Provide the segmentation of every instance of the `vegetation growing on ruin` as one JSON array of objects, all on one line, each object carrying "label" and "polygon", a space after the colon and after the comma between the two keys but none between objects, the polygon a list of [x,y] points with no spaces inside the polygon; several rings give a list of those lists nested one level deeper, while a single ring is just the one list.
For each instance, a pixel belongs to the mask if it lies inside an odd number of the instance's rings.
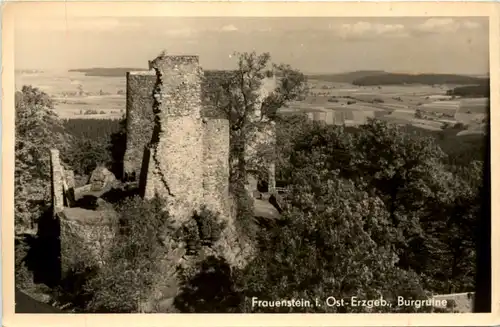
[{"label": "vegetation growing on ruin", "polygon": [[[230,173],[232,193],[235,194],[237,209],[239,213],[237,221],[241,234],[253,238],[255,229],[252,225],[253,215],[249,209],[252,205],[250,200],[243,195],[249,167],[245,153],[245,148],[250,141],[251,131],[264,119],[276,120],[277,110],[287,103],[306,93],[306,76],[288,65],[282,64],[273,64],[269,53],[258,54],[253,52],[249,53],[236,54],[238,59],[238,69],[221,77],[212,88],[210,97],[215,106],[224,112],[230,123]],[[270,69],[274,70],[276,77],[278,75],[276,92],[272,95],[265,98],[263,103],[259,104],[259,90],[262,84],[262,80],[269,75]],[[255,107],[260,107],[261,117],[255,119]]]},{"label": "vegetation growing on ruin", "polygon": [[[270,56],[253,54],[240,55],[239,70],[229,80],[223,80],[214,94],[231,121],[233,195],[238,202],[236,219],[240,232],[252,236],[258,251],[245,268],[231,267],[222,257],[210,256],[196,263],[183,277],[174,305],[179,312],[257,312],[265,309],[250,306],[252,296],[262,300],[282,298],[324,299],[329,296],[392,299],[398,295],[413,299],[424,298],[430,294],[475,291],[477,275],[476,266],[480,220],[489,216],[489,191],[484,174],[489,170],[487,157],[488,145],[483,137],[459,137],[450,129],[428,131],[409,126],[399,127],[373,119],[358,127],[331,126],[307,120],[304,115],[282,116],[276,114],[278,107],[303,94],[305,76],[288,66],[274,66],[280,77],[279,92],[263,103],[263,114],[275,121],[277,129],[276,165],[278,178],[289,190],[285,197],[286,206],[279,220],[265,229],[254,224],[253,203],[244,188],[247,173],[243,153],[247,132],[253,122],[250,118],[252,102],[256,101],[256,91],[270,64]],[[216,214],[203,209],[180,229],[175,229],[161,199],[146,200],[133,196],[115,205],[121,220],[109,254],[101,268],[82,268],[54,289],[54,305],[78,312],[141,312],[161,271],[160,262],[174,243],[187,243],[187,255],[196,255],[202,246],[210,246],[220,238],[223,228]],[[16,131],[15,212],[16,232],[21,233],[34,228],[48,204],[50,168],[48,154],[50,148],[60,148],[65,163],[79,174],[86,175],[97,165],[103,164],[113,169],[119,166],[124,147],[123,122],[100,120],[60,121],[53,112],[50,97],[36,88],[25,87],[16,96]],[[24,288],[30,287],[31,271],[25,260],[31,243],[16,242],[16,282]],[[307,308],[267,308],[265,312],[356,312],[357,308],[313,307]],[[375,310],[395,312],[396,308],[377,308]]]}]

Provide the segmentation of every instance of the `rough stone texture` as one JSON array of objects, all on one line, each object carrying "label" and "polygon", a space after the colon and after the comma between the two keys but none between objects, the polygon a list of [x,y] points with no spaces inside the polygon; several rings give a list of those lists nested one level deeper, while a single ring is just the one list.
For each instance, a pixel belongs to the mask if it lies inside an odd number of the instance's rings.
[{"label": "rough stone texture", "polygon": [[[177,267],[188,266],[208,255],[223,256],[232,266],[243,267],[253,254],[254,247],[240,240],[234,223],[235,207],[229,193],[229,176],[230,126],[225,113],[216,106],[216,94],[222,81],[235,71],[218,71],[202,72],[196,56],[170,56],[162,55],[149,63],[155,74],[137,75],[127,74],[127,121],[127,152],[123,169],[130,175],[137,172],[141,166],[139,186],[141,195],[145,198],[152,198],[156,194],[167,199],[168,211],[178,223],[186,222],[201,205],[206,205],[210,210],[218,212],[227,223],[219,240],[209,248],[205,246],[197,258],[186,256],[186,251],[182,244],[177,244],[172,240],[165,240],[165,256],[160,264],[160,272],[149,298],[142,306],[145,312],[168,312],[179,289]],[[255,132],[257,141],[249,147],[248,154],[254,156],[268,145],[273,145],[274,125],[268,121],[263,121]],[[275,87],[275,79],[265,79],[252,120],[260,122],[260,103]],[[274,217],[277,213],[275,208],[267,204],[255,213]],[[139,98],[150,97],[154,102],[134,100],[134,93]],[[263,161],[264,169],[272,169],[273,165]],[[257,179],[249,187],[257,190]],[[275,178],[269,176],[271,183]]]},{"label": "rough stone texture", "polygon": [[285,203],[283,197],[280,195],[276,193],[274,193],[270,196],[269,201],[269,203],[273,205],[278,211],[280,214],[284,209]]},{"label": "rough stone texture", "polygon": [[66,169],[64,172],[64,174],[66,182],[68,189],[75,189],[75,178],[74,171]]},{"label": "rough stone texture", "polygon": [[74,171],[65,169],[64,172],[64,184],[63,182],[64,190],[64,194],[66,201],[67,206],[71,207],[74,203],[75,199],[75,180]]},{"label": "rough stone texture", "polygon": [[[157,80],[156,72],[153,70],[145,72],[129,72],[127,75],[127,101],[126,106],[127,118],[126,131],[127,137],[126,150],[124,158],[124,169],[125,179],[132,180],[137,180],[140,175],[144,150],[151,140],[154,124],[154,116],[153,107],[154,101],[153,94]],[[213,95],[222,80],[234,71],[205,71],[201,82],[202,94],[202,116],[217,119],[227,118],[226,115],[215,107]]]},{"label": "rough stone texture", "polygon": [[51,149],[50,152],[51,174],[52,180],[51,179],[52,199],[52,203],[54,215],[60,212],[64,209],[64,170],[61,164],[59,154],[59,150],[55,149]]},{"label": "rough stone texture", "polygon": [[113,173],[108,170],[107,168],[103,167],[97,167],[92,173],[90,177],[89,182],[92,191],[102,191],[108,188],[111,188],[116,181],[116,178]]},{"label": "rough stone texture", "polygon": [[91,184],[88,184],[83,186],[75,188],[74,193],[75,199],[79,199],[80,198],[84,195],[90,192],[91,192],[92,186]]},{"label": "rough stone texture", "polygon": [[155,116],[155,123],[152,140],[149,149],[149,160],[148,165],[141,168],[146,171],[142,194],[146,198],[150,198],[157,194],[167,199],[170,213],[176,221],[181,222],[192,217],[194,211],[198,209],[203,202],[203,130],[201,116],[201,91],[202,71],[199,65],[197,56],[161,56],[150,62],[150,67],[154,68],[157,74],[157,83],[154,94],[155,100],[154,108]]},{"label": "rough stone texture", "polygon": [[272,194],[275,194],[276,192],[276,176],[275,178],[276,172],[276,168],[274,160],[273,162],[268,163],[268,192]]},{"label": "rough stone texture", "polygon": [[275,169],[274,160],[276,141],[276,127],[274,122],[270,121],[261,121],[263,122],[254,123],[251,130],[249,131],[248,140],[245,150],[245,155],[248,167],[250,171],[267,171],[268,177],[269,190],[275,190]]},{"label": "rough stone texture", "polygon": [[153,92],[156,82],[157,77],[155,71],[148,71],[144,72],[128,72],[126,78],[127,88],[126,99],[126,151],[124,157],[124,178],[133,180],[139,177],[141,166],[144,146],[150,141],[153,130],[153,123],[154,119],[153,106],[154,101]]},{"label": "rough stone texture", "polygon": [[236,71],[229,70],[227,71],[204,71],[204,77],[202,81],[202,106],[203,104],[202,115],[204,117],[209,117],[215,119],[227,119],[227,113],[221,110],[217,106],[217,96],[221,90],[221,86],[229,80],[235,77]]},{"label": "rough stone texture", "polygon": [[105,211],[96,211],[79,208],[66,208],[58,214],[61,229],[61,265],[63,274],[76,265],[83,264],[87,266],[98,265],[102,264],[110,247],[110,243],[114,235],[117,217],[117,213],[111,210]]},{"label": "rough stone texture", "polygon": [[204,130],[203,137],[203,160],[202,164],[204,169],[203,178],[204,203],[210,211],[219,212],[222,218],[227,220],[229,216],[229,206],[228,202],[229,194],[229,121],[226,119],[207,119],[203,126]]},{"label": "rough stone texture", "polygon": [[246,190],[248,193],[248,194],[252,195],[255,193],[253,192],[258,192],[258,180],[253,174],[249,174],[247,177],[247,181],[245,185]]},{"label": "rough stone texture", "polygon": [[271,219],[278,219],[280,216],[279,212],[274,205],[270,203],[270,202],[263,199],[255,199],[254,212],[254,216],[257,217]]},{"label": "rough stone texture", "polygon": [[277,86],[277,81],[275,76],[271,77],[267,77],[265,78],[261,81],[261,85],[258,92],[256,93],[258,94],[257,98],[255,102],[255,111],[254,115],[255,119],[260,119],[261,117],[261,111],[260,109],[264,100],[272,93],[274,92]]}]

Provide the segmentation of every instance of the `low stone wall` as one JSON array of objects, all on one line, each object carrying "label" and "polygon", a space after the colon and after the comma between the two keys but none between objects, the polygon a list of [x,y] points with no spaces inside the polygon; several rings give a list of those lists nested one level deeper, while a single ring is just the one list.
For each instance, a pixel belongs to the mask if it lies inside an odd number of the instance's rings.
[{"label": "low stone wall", "polygon": [[66,208],[58,214],[60,225],[61,257],[61,265],[63,277],[72,268],[79,266],[91,267],[102,264],[106,257],[112,240],[115,234],[115,230],[117,215],[115,211],[96,211],[79,208]]}]

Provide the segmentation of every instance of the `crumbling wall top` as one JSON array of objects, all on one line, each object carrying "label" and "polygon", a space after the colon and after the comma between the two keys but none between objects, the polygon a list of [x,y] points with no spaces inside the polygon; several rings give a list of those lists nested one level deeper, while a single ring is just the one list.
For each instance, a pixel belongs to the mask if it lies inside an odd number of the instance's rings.
[{"label": "crumbling wall top", "polygon": [[156,75],[156,72],[153,70],[148,70],[146,71],[131,71],[127,72],[127,75]]},{"label": "crumbling wall top", "polygon": [[180,65],[199,65],[199,56],[195,55],[161,55],[149,62],[149,69],[161,69],[162,66],[167,66],[167,67],[171,66]]}]

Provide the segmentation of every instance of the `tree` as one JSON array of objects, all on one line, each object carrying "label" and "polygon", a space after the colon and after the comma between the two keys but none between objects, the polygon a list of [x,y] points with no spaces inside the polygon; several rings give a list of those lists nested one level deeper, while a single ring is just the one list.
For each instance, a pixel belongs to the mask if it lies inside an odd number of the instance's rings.
[{"label": "tree", "polygon": [[[405,270],[412,270],[424,276],[424,281],[427,288],[440,293],[448,292],[453,284],[456,291],[470,289],[474,272],[474,236],[479,217],[480,205],[478,185],[482,185],[480,177],[483,170],[479,163],[472,167],[472,171],[459,175],[450,171],[449,166],[444,164],[446,156],[441,150],[434,139],[416,134],[386,123],[372,120],[355,131],[349,132],[341,127],[323,125],[310,130],[296,141],[290,160],[293,170],[310,169],[331,172],[337,171],[340,177],[350,180],[360,189],[381,200],[386,208],[393,233],[387,234],[399,258],[397,266]],[[464,179],[462,175],[470,175],[471,182]]]},{"label": "tree", "polygon": [[15,99],[16,120],[15,125],[15,228],[17,233],[35,229],[36,219],[41,215],[44,207],[50,199],[50,162],[49,149],[56,148],[64,151],[67,147],[69,139],[57,115],[53,109],[53,102],[45,92],[31,86],[23,86],[21,91],[16,92]]},{"label": "tree", "polygon": [[[252,134],[251,130],[260,122],[275,119],[277,110],[288,102],[293,100],[306,92],[306,76],[284,64],[277,65],[270,62],[271,58],[268,52],[260,54],[253,53],[236,53],[237,59],[237,70],[229,72],[219,79],[213,81],[210,94],[211,101],[218,109],[223,111],[230,122],[231,129],[232,171],[233,180],[246,180],[246,171],[245,148]],[[272,76],[273,69],[277,80],[276,88],[263,98],[259,91],[265,78]]]},{"label": "tree", "polygon": [[[258,136],[258,132],[268,127],[269,122],[275,119],[277,110],[288,102],[295,99],[306,91],[306,76],[287,65],[272,65],[269,53],[258,54],[254,52],[249,53],[236,53],[237,61],[237,69],[221,75],[208,81],[209,94],[210,102],[230,120],[230,168],[231,189],[237,200],[238,220],[243,221],[252,219],[251,201],[245,193],[245,184],[247,180],[248,169],[256,169],[253,160],[247,160],[246,149],[254,137]],[[266,77],[272,77],[272,69],[275,73],[276,83],[271,90],[267,90],[268,94],[263,93],[261,88]],[[259,149],[260,160],[265,162],[274,158],[274,149]],[[244,228],[249,228],[247,223]]]},{"label": "tree", "polygon": [[[426,297],[419,284],[419,277],[410,271],[404,271],[396,267],[397,257],[390,243],[394,231],[390,224],[390,217],[382,201],[357,188],[353,182],[342,179],[336,171],[326,169],[318,162],[319,167],[305,167],[293,173],[295,182],[289,200],[290,206],[284,214],[284,223],[263,238],[259,253],[242,274],[240,282],[242,291],[247,300],[243,305],[242,311],[247,312],[364,312],[372,310],[376,312],[396,311],[403,308],[374,308],[346,306],[342,307],[328,307],[324,301],[331,296],[348,300],[353,296],[363,299],[375,299],[382,296],[387,300],[395,300],[397,295],[416,298]],[[250,300],[254,296],[260,300],[295,299],[309,300],[313,307],[300,307],[258,308],[250,306]]]},{"label": "tree", "polygon": [[308,119],[308,118],[305,114],[283,115],[278,114],[276,118],[276,179],[290,185],[291,181],[291,174],[293,170],[293,166],[290,161],[290,159],[294,151],[294,144],[303,134],[308,132],[314,127],[318,126],[318,122],[314,122]]},{"label": "tree", "polygon": [[76,174],[83,176],[90,175],[95,168],[101,165],[110,167],[112,159],[108,150],[108,139],[92,140],[85,138],[74,138],[70,149],[64,154],[68,162],[74,170]]}]

